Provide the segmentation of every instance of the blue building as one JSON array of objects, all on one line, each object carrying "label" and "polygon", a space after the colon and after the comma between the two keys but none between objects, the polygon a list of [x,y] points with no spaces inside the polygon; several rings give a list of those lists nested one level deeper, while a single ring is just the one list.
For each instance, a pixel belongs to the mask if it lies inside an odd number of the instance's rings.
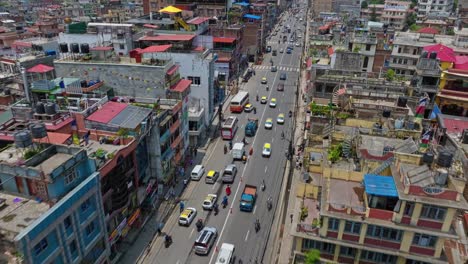
[{"label": "blue building", "polygon": [[104,263],[108,262],[110,254],[110,249],[105,224],[105,219],[100,190],[100,178],[99,173],[95,172],[90,175],[52,207],[19,233],[14,239],[17,249],[20,251],[25,263]]}]

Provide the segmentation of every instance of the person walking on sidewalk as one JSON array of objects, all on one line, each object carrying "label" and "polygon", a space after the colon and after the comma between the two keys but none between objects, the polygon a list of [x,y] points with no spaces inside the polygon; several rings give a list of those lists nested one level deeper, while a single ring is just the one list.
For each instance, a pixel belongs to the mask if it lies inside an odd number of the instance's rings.
[{"label": "person walking on sidewalk", "polygon": [[227,197],[228,195],[229,197],[231,193],[231,189],[230,185],[227,185],[226,189],[225,189]]}]

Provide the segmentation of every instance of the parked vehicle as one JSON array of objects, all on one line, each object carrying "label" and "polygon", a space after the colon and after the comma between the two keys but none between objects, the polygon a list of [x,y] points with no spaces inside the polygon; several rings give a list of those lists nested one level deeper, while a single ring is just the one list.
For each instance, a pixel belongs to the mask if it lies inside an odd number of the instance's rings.
[{"label": "parked vehicle", "polygon": [[245,135],[250,137],[255,136],[258,126],[258,119],[256,118],[249,118],[245,128]]},{"label": "parked vehicle", "polygon": [[232,155],[234,160],[242,160],[243,157],[245,153],[244,147],[244,143],[240,142],[236,143],[235,143],[232,150]]}]

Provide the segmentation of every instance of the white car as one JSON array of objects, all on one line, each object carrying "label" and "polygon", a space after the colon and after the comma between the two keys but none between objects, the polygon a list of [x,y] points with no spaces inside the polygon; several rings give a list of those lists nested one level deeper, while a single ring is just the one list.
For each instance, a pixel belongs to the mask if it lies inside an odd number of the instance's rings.
[{"label": "white car", "polygon": [[295,46],[298,47],[300,47],[300,43],[298,42],[296,42]]},{"label": "white car", "polygon": [[285,118],[284,114],[279,114],[277,118],[277,123],[280,124],[284,124],[285,120]]},{"label": "white car", "polygon": [[265,143],[263,147],[262,154],[262,156],[266,157],[270,157],[271,155],[271,144],[269,143]]},{"label": "white car", "polygon": [[179,225],[182,225],[189,226],[196,216],[197,212],[197,210],[196,209],[192,207],[189,207],[182,211],[181,215],[180,213],[179,221]]},{"label": "white car", "polygon": [[217,195],[213,194],[208,194],[203,202],[202,207],[206,210],[212,210],[214,205],[217,201]]},{"label": "white car", "polygon": [[273,125],[273,123],[272,118],[268,118],[267,120],[266,118],[265,127],[264,125],[265,129],[272,129]]},{"label": "white car", "polygon": [[272,107],[276,107],[277,104],[276,99],[277,98],[272,98],[270,101],[269,106]]}]

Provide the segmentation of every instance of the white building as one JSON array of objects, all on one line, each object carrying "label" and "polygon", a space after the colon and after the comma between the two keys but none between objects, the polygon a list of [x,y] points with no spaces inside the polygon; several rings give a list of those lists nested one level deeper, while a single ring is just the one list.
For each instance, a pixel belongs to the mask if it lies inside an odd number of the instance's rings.
[{"label": "white building", "polygon": [[422,20],[423,19],[429,15],[447,15],[451,13],[453,8],[454,0],[418,0],[418,10],[417,14],[418,20]]}]

